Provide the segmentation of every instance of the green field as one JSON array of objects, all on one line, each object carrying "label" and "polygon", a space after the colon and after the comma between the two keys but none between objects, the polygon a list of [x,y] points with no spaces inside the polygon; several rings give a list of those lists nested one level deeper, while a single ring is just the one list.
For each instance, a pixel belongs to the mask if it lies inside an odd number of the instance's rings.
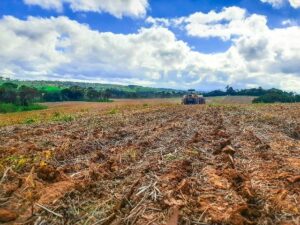
[{"label": "green field", "polygon": [[0,113],[6,113],[19,112],[28,111],[37,110],[46,109],[47,107],[48,106],[37,104],[32,104],[27,106],[17,105],[10,103],[0,103]]}]

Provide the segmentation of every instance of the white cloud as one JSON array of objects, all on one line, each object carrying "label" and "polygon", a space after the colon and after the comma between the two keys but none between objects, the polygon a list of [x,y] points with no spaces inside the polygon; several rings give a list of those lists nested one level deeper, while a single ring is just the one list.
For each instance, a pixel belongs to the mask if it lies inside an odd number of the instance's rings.
[{"label": "white cloud", "polygon": [[285,3],[290,4],[291,7],[295,8],[299,8],[300,6],[300,0],[261,0],[261,2],[271,4],[274,8],[278,8],[282,7]]},{"label": "white cloud", "polygon": [[289,0],[290,4],[293,8],[300,8],[300,0]]},{"label": "white cloud", "polygon": [[[259,32],[264,29],[265,29],[266,25],[266,18],[263,16],[255,15],[255,14],[248,17],[228,17],[220,16],[216,14],[217,19],[210,21],[206,22],[203,18],[210,15],[208,14],[199,16],[198,14],[194,14],[185,19],[187,33],[192,36],[201,37],[218,37],[224,40],[228,40],[235,36],[246,35],[250,35],[253,33]],[[227,12],[231,11],[229,7],[222,12]]]},{"label": "white cloud", "polygon": [[125,82],[129,80],[139,80],[141,83],[146,81],[155,84],[162,82],[168,83],[171,80],[176,80],[178,75],[184,74],[188,82],[192,82],[199,78],[196,74],[200,74],[201,66],[203,60],[198,60],[202,55],[192,51],[185,42],[176,40],[175,36],[172,32],[165,28],[158,28],[141,29],[138,33],[126,35],[101,32],[91,30],[88,26],[80,24],[65,17],[45,19],[31,17],[24,21],[13,17],[8,16],[3,18],[0,22],[0,31],[3,35],[0,36],[0,47],[5,50],[0,52],[0,67],[13,72],[14,76],[21,78],[27,77],[38,79],[46,77],[53,79],[59,77],[63,77],[67,79],[80,79],[93,80],[99,78],[103,80],[112,81]]},{"label": "white cloud", "polygon": [[97,13],[106,12],[111,14],[116,17],[120,18],[124,16],[138,17],[142,17],[146,15],[146,13],[148,6],[148,0],[89,0],[23,0],[25,4],[32,5],[37,5],[45,9],[53,9],[59,11],[63,11],[63,4],[68,4],[73,11],[78,12],[76,11],[85,12],[99,12]]},{"label": "white cloud", "polygon": [[171,20],[164,18],[154,18],[150,16],[146,18],[145,22],[148,23],[153,24],[155,26],[163,26],[167,27],[171,25]]},{"label": "white cloud", "polygon": [[[300,27],[293,21],[283,21],[284,28],[270,29],[267,25],[267,17],[255,14],[250,15],[243,9],[236,7],[224,8],[221,12],[211,11],[207,13],[198,12],[186,17],[176,18],[165,21],[154,18],[147,21],[155,26],[170,26],[174,28],[178,27],[184,30],[188,35],[200,38],[206,38],[217,37],[224,41],[231,41],[231,46],[228,51],[218,55],[215,54],[213,60],[220,59],[224,60],[218,61],[219,65],[214,65],[218,70],[227,75],[227,82],[231,83],[235,86],[240,83],[249,84],[261,84],[261,86],[271,86],[300,91],[294,88],[300,86],[300,53]],[[292,79],[295,83],[287,81]],[[163,23],[158,22],[163,21]]]},{"label": "white cloud", "polygon": [[265,16],[258,15],[254,14],[249,16],[247,15],[246,10],[238,7],[227,7],[229,8],[224,8],[221,12],[211,11],[207,13],[197,12],[187,17],[184,17],[166,20],[167,19],[149,17],[146,22],[156,25],[171,26],[179,27],[186,30],[187,34],[191,36],[205,38],[215,37],[220,38],[223,40],[228,40],[234,37],[244,35],[250,35],[254,33],[260,32],[266,28],[267,21]]},{"label": "white cloud", "polygon": [[59,0],[23,0],[25,4],[32,5],[38,5],[45,9],[54,9],[58,11],[62,11],[63,5],[63,1]]},{"label": "white cloud", "polygon": [[297,26],[298,24],[297,20],[296,20],[286,19],[288,20],[283,20],[281,24],[284,26]]},{"label": "white cloud", "polygon": [[[231,40],[232,45],[228,50],[222,53],[205,54],[191,49],[188,44],[177,39],[174,33],[167,28],[157,24],[149,28],[142,28],[138,32],[130,34],[116,34],[109,32],[100,32],[65,17],[41,18],[30,17],[26,20],[21,20],[11,16],[3,17],[0,21],[0,73],[16,78],[27,79],[62,79],[95,81],[126,84],[131,83],[180,88],[194,87],[204,89],[219,88],[229,84],[240,88],[250,86],[276,87],[288,90],[300,91],[300,27],[294,26],[274,29],[270,29],[266,24],[266,18],[258,15],[249,15],[243,10],[236,10],[236,14],[226,13],[216,13],[214,18],[205,18],[205,15],[201,15],[209,25],[205,25],[211,33],[204,38],[213,36]],[[231,30],[217,29],[215,35],[209,26],[222,27],[224,22],[220,17],[241,23],[240,31]]]},{"label": "white cloud", "polygon": [[285,0],[261,0],[261,2],[271,4],[273,7],[278,8],[282,6],[284,4]]}]

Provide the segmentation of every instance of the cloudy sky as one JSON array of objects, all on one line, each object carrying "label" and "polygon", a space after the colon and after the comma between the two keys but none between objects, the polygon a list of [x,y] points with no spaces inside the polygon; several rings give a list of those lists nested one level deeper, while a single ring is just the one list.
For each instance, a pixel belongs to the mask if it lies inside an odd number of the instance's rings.
[{"label": "cloudy sky", "polygon": [[192,88],[203,90],[222,88],[229,84],[237,88],[244,88],[261,86],[267,88],[273,87],[300,92],[300,0],[182,0],[0,0],[0,75],[10,78],[87,81],[122,84],[138,84],[146,86],[177,88],[181,89]]}]

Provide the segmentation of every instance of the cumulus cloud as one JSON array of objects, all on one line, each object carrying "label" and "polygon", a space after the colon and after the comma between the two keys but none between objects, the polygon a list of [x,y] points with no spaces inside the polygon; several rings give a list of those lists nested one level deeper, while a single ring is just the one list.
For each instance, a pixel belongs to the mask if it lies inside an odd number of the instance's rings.
[{"label": "cumulus cloud", "polygon": [[[155,86],[161,86],[179,88],[195,87],[204,90],[215,88],[221,88],[228,84],[241,88],[255,86],[274,87],[297,91],[300,87],[300,29],[297,25],[274,29],[270,29],[267,25],[265,17],[258,15],[249,15],[242,9],[234,9],[236,13],[228,13],[225,8],[222,13],[207,13],[215,17],[205,17],[205,14],[197,14],[197,17],[190,16],[180,20],[176,18],[170,20],[171,24],[164,24],[170,26],[186,26],[199,21],[198,16],[200,15],[210,33],[206,35],[196,35],[200,38],[217,37],[231,41],[231,46],[226,52],[206,54],[193,50],[187,43],[177,39],[174,33],[167,27],[161,24],[167,22],[163,20],[149,28],[142,28],[134,34],[117,34],[109,32],[101,32],[91,29],[88,25],[84,25],[65,17],[39,18],[33,17],[23,20],[10,16],[3,17],[0,21],[0,46],[2,50],[0,54],[0,73],[14,78],[82,80],[127,84],[131,83]],[[229,23],[235,22],[242,23],[239,32],[234,24],[223,28],[225,19]],[[196,18],[195,21],[189,18]],[[215,29],[216,33],[211,32]]]},{"label": "cumulus cloud", "polygon": [[229,7],[231,8],[226,8],[220,13],[211,12],[207,14],[199,13],[192,14],[192,15],[185,19],[187,33],[192,36],[201,37],[218,37],[224,40],[228,40],[234,36],[249,35],[253,33],[259,32],[265,29],[266,25],[266,17],[254,14],[246,18],[246,14],[244,10],[239,8],[233,7]]},{"label": "cumulus cloud", "polygon": [[281,24],[284,26],[297,26],[298,24],[297,20],[296,20],[286,19],[288,20],[283,20]]},{"label": "cumulus cloud", "polygon": [[114,16],[120,18],[124,16],[138,17],[142,17],[146,15],[146,13],[148,6],[148,0],[113,0],[115,1],[107,0],[50,0],[23,0],[25,4],[32,5],[37,5],[45,9],[53,9],[58,11],[62,11],[64,4],[69,5],[72,10],[76,12],[80,11],[81,12],[99,12],[97,13],[105,12],[109,13]]},{"label": "cumulus cloud", "polygon": [[290,4],[293,8],[300,8],[300,0],[289,0]]},{"label": "cumulus cloud", "polygon": [[193,82],[199,79],[200,69],[205,60],[201,60],[201,54],[191,50],[187,44],[181,41],[177,40],[174,34],[166,28],[158,28],[141,29],[136,33],[127,35],[104,32],[100,32],[90,29],[87,25],[83,25],[64,17],[53,18],[45,19],[30,17],[26,20],[20,20],[10,16],[6,16],[0,22],[0,31],[3,35],[0,38],[0,47],[5,50],[0,52],[0,67],[20,78],[26,78],[26,76],[37,79],[46,77],[52,79],[58,78],[57,77],[87,80],[94,80],[98,78],[108,81],[124,82],[132,80],[154,84],[163,83],[167,83],[171,80],[177,84],[180,77],[188,82]]},{"label": "cumulus cloud", "polygon": [[62,11],[63,6],[63,2],[60,0],[24,0],[24,3],[30,5],[38,5],[45,9],[54,9],[58,11]]},{"label": "cumulus cloud", "polygon": [[285,0],[261,0],[261,2],[271,4],[273,7],[278,8],[282,6],[284,4]]},{"label": "cumulus cloud", "polygon": [[186,30],[187,34],[191,36],[205,38],[217,37],[223,40],[228,40],[234,37],[245,35],[249,35],[260,32],[266,29],[267,25],[267,20],[265,16],[258,15],[254,14],[249,16],[247,15],[246,10],[238,7],[229,7],[223,9],[220,13],[213,10],[207,13],[197,12],[186,17],[172,19],[154,18],[150,17],[145,21],[156,26],[158,25],[179,27]]},{"label": "cumulus cloud", "polygon": [[300,6],[300,0],[261,0],[261,2],[270,4],[275,8],[279,8],[283,6],[283,5],[287,3],[288,5],[289,3],[291,7],[295,8],[299,8]]}]

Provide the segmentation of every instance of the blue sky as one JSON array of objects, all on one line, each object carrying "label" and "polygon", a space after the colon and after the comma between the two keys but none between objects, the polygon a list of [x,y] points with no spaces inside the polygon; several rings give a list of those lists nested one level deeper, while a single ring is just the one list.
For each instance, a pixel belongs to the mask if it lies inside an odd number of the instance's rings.
[{"label": "blue sky", "polygon": [[[300,88],[299,44],[300,30],[300,0],[243,0],[239,1],[199,0],[117,0],[113,1],[97,0],[84,1],[62,0],[0,0],[0,32],[0,48],[5,50],[0,53],[0,73],[8,77],[23,79],[75,80],[125,84],[138,84],[157,87],[192,88],[207,90],[224,87],[228,84],[240,88],[260,86],[273,87],[296,91]],[[35,48],[31,53],[30,48]]]}]

